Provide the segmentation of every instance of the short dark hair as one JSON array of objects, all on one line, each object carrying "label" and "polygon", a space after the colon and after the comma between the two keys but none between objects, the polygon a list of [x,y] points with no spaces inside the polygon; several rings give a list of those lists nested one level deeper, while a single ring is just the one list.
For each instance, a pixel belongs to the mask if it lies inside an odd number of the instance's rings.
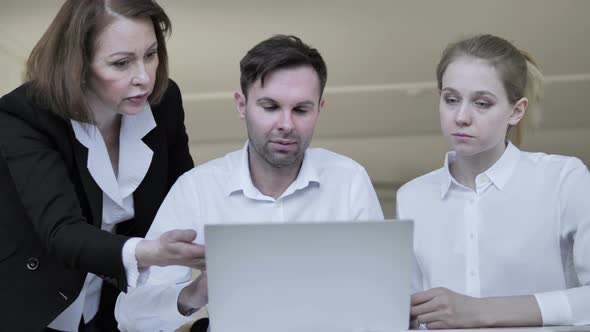
[{"label": "short dark hair", "polygon": [[327,79],[327,67],[321,55],[317,49],[313,48],[306,44],[298,37],[291,35],[276,35],[259,43],[246,53],[240,62],[240,83],[242,92],[246,98],[249,89],[259,78],[263,86],[266,75],[278,69],[290,68],[302,66],[311,66],[316,72],[318,76],[320,84],[320,97],[323,93]]},{"label": "short dark hair", "polygon": [[26,67],[26,79],[31,82],[33,97],[55,113],[63,117],[89,123],[94,121],[85,96],[85,83],[90,72],[89,68],[91,63],[98,36],[116,17],[137,18],[146,18],[152,21],[158,45],[158,55],[159,63],[156,72],[156,79],[153,91],[149,98],[150,103],[155,104],[159,102],[167,88],[168,78],[167,52],[165,38],[171,29],[171,22],[162,8],[154,0],[66,0],[54,19],[29,56]]}]

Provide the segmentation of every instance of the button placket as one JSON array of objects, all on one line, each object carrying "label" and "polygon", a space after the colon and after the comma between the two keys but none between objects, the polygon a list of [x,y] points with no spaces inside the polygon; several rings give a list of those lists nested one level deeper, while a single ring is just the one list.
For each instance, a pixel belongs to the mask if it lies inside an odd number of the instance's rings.
[{"label": "button placket", "polygon": [[473,296],[479,296],[480,292],[479,265],[479,246],[478,237],[480,220],[481,218],[478,203],[478,194],[473,192],[473,196],[469,200],[466,210],[466,228],[465,232],[466,240],[465,266],[466,294]]}]

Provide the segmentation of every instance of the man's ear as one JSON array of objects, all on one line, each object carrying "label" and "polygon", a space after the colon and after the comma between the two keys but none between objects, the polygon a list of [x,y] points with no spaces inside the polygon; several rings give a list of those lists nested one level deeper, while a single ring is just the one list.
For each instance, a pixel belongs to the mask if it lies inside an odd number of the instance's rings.
[{"label": "man's ear", "polygon": [[236,109],[238,112],[241,119],[245,119],[246,107],[246,99],[244,95],[237,91],[235,91],[234,94],[234,98]]},{"label": "man's ear", "polygon": [[514,107],[509,119],[509,125],[514,126],[519,123],[524,116],[527,108],[528,106],[528,99],[525,97],[523,97],[517,101],[514,105]]}]

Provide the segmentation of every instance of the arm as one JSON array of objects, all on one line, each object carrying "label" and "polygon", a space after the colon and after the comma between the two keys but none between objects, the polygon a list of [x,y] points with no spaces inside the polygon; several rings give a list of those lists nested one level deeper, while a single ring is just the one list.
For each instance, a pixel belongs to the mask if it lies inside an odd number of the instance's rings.
[{"label": "arm", "polygon": [[560,202],[558,202],[561,211],[560,226],[562,246],[567,247],[567,255],[571,260],[566,259],[564,263],[566,269],[571,262],[570,270],[575,272],[573,278],[578,280],[569,282],[568,289],[536,294],[536,298],[542,313],[543,325],[590,325],[590,189],[590,174],[587,167],[579,160],[575,158],[570,158],[563,170],[561,185],[559,189]]},{"label": "arm", "polygon": [[456,293],[445,288],[434,288],[429,290],[413,294],[411,298],[411,319],[426,325],[428,329],[447,329],[493,327],[505,327],[538,326],[542,324],[541,313],[533,295],[480,298],[471,297]]},{"label": "arm", "polygon": [[482,298],[474,298],[455,293],[445,288],[439,288],[417,293],[412,296],[412,304],[411,315],[422,323],[426,323],[429,328],[459,328],[558,325],[581,325],[590,324],[590,214],[587,209],[590,204],[590,175],[586,167],[577,159],[573,159],[564,167],[560,189],[560,202],[555,202],[561,207],[560,226],[560,237],[567,252],[573,253],[573,261],[580,285],[568,285],[568,289],[557,290],[529,295]]},{"label": "arm", "polygon": [[[120,293],[115,310],[115,316],[119,324],[119,328],[124,331],[148,331],[161,329],[168,330],[173,330],[192,319],[180,313],[178,302],[179,295],[182,289],[190,283],[192,275],[192,271],[189,267],[175,266],[162,267],[154,266],[149,269],[149,275],[145,281],[140,287],[129,289],[128,294]],[[202,225],[197,224],[200,218],[197,197],[191,177],[193,173],[187,173],[179,179],[170,191],[159,210],[146,236],[146,241],[152,241],[175,229],[188,229],[197,230],[197,243],[203,243]],[[204,262],[204,247],[199,245],[201,262]]]},{"label": "arm", "polygon": [[[423,291],[424,290],[423,281],[422,282],[423,277],[421,269],[414,249],[412,253],[412,268],[413,268],[411,280],[411,294]],[[396,219],[404,219],[408,220],[413,219],[406,215],[405,210],[406,209],[403,186],[397,190],[396,197]],[[417,320],[416,315],[411,315],[410,320],[410,329],[418,329],[420,324]],[[414,220],[414,231],[417,226]],[[416,243],[414,234],[414,239],[413,243]]]},{"label": "arm", "polygon": [[355,174],[352,180],[350,190],[350,203],[352,215],[350,216],[354,220],[383,220],[384,218],[381,206],[375,191],[369,177],[364,168],[360,168]]},{"label": "arm", "polygon": [[[76,191],[72,182],[71,174],[76,174],[75,170],[68,169],[66,162],[57,145],[69,146],[69,142],[62,141],[68,136],[63,132],[68,129],[64,123],[48,118],[47,132],[41,131],[27,120],[0,109],[0,148],[24,210],[45,251],[56,257],[57,261],[67,267],[115,277],[120,281],[125,279],[121,253],[126,237],[109,234],[88,223],[83,215],[78,194],[83,194]],[[123,288],[124,281],[118,285]]]}]

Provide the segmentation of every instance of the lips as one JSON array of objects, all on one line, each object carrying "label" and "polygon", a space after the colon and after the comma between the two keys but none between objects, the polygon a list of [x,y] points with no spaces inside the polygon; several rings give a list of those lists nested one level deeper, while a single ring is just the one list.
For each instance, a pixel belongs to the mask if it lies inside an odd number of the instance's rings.
[{"label": "lips", "polygon": [[138,104],[145,102],[148,96],[148,93],[143,93],[145,94],[138,95],[131,97],[130,97],[126,99],[133,103]]},{"label": "lips", "polygon": [[453,134],[452,135],[452,136],[466,138],[473,138],[475,137],[464,133],[455,133]]},{"label": "lips", "polygon": [[293,141],[284,141],[278,140],[274,140],[270,142],[273,143],[283,145],[288,145],[295,144],[295,142]]}]

